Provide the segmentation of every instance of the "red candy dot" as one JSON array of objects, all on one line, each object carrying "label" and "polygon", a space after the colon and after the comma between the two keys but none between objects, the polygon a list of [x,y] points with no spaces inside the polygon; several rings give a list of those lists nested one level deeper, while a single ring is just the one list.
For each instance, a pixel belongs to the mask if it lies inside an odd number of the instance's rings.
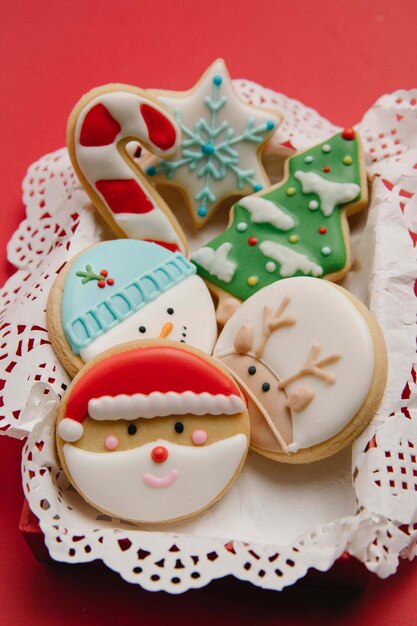
[{"label": "red candy dot", "polygon": [[353,140],[355,136],[355,131],[353,128],[349,127],[343,130],[341,134],[343,139],[348,140]]},{"label": "red candy dot", "polygon": [[104,288],[106,284],[105,280],[99,280],[97,284],[98,287],[100,288]]},{"label": "red candy dot", "polygon": [[251,246],[255,246],[257,244],[258,240],[256,237],[249,237],[248,242],[249,245]]},{"label": "red candy dot", "polygon": [[100,275],[104,277],[107,277],[108,275],[108,271],[104,269],[100,271]]},{"label": "red candy dot", "polygon": [[113,286],[114,284],[114,279],[112,278],[108,278],[107,281],[106,281],[109,286]]},{"label": "red candy dot", "polygon": [[152,450],[151,455],[152,460],[156,463],[162,463],[166,461],[168,457],[168,453],[167,449],[163,446],[157,446]]},{"label": "red candy dot", "polygon": [[329,166],[325,166],[324,168],[323,166],[323,172],[330,172],[330,168]]},{"label": "red candy dot", "polygon": [[323,235],[327,233],[327,229],[324,227],[320,227],[318,230],[319,234]]}]

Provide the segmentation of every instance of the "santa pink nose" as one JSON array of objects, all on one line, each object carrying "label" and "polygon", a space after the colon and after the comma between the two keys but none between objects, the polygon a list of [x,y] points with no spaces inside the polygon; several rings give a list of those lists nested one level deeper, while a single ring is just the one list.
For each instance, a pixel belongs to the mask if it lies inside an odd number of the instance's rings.
[{"label": "santa pink nose", "polygon": [[163,446],[157,446],[152,450],[151,455],[152,460],[156,463],[162,463],[166,461],[168,457],[168,450]]}]

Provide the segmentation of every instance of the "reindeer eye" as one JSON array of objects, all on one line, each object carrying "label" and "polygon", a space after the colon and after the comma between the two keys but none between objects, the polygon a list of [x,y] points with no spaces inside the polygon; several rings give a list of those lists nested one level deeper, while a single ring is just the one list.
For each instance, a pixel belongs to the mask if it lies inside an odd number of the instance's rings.
[{"label": "reindeer eye", "polygon": [[264,382],[262,385],[262,390],[265,392],[269,391],[270,387],[270,384],[268,382]]},{"label": "reindeer eye", "polygon": [[252,376],[253,375],[256,373],[256,367],[252,365],[248,369],[248,374]]}]

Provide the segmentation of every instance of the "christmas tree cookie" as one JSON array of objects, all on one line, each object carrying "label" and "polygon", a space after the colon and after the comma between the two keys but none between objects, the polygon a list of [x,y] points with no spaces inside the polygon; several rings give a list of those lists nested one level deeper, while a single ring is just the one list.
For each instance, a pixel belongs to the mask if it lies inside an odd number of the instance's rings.
[{"label": "christmas tree cookie", "polygon": [[231,218],[228,229],[194,253],[193,260],[200,274],[220,299],[220,311],[232,302],[227,296],[243,301],[265,286],[283,278],[303,275],[338,280],[342,278],[350,267],[348,216],[364,208],[368,202],[367,181],[359,137],[355,131],[349,128],[321,143],[288,159],[285,179],[269,189],[242,199],[231,209]]},{"label": "christmas tree cookie", "polygon": [[184,92],[155,91],[160,100],[174,116],[182,133],[182,138],[174,154],[161,158],[152,157],[145,169],[149,181],[157,186],[172,186],[178,189],[183,197],[195,225],[201,228],[226,199],[255,193],[270,184],[261,162],[261,154],[266,142],[275,132],[282,120],[280,113],[244,103],[237,94],[223,60],[219,59],[209,67],[192,90]]}]

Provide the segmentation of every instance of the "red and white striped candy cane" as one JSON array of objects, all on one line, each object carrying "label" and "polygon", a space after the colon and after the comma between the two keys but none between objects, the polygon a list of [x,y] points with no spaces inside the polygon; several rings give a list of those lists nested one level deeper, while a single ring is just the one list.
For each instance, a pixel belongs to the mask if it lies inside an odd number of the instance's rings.
[{"label": "red and white striped candy cane", "polygon": [[147,181],[139,168],[127,153],[126,146],[129,142],[136,141],[145,146],[151,153],[165,157],[175,152],[181,139],[181,132],[173,116],[144,90],[126,85],[113,84],[94,89],[85,95],[74,108],[68,121],[67,141],[70,157],[75,170],[92,201],[108,224],[119,236],[156,242],[174,251],[187,252],[186,239],[180,226],[163,199]]}]

